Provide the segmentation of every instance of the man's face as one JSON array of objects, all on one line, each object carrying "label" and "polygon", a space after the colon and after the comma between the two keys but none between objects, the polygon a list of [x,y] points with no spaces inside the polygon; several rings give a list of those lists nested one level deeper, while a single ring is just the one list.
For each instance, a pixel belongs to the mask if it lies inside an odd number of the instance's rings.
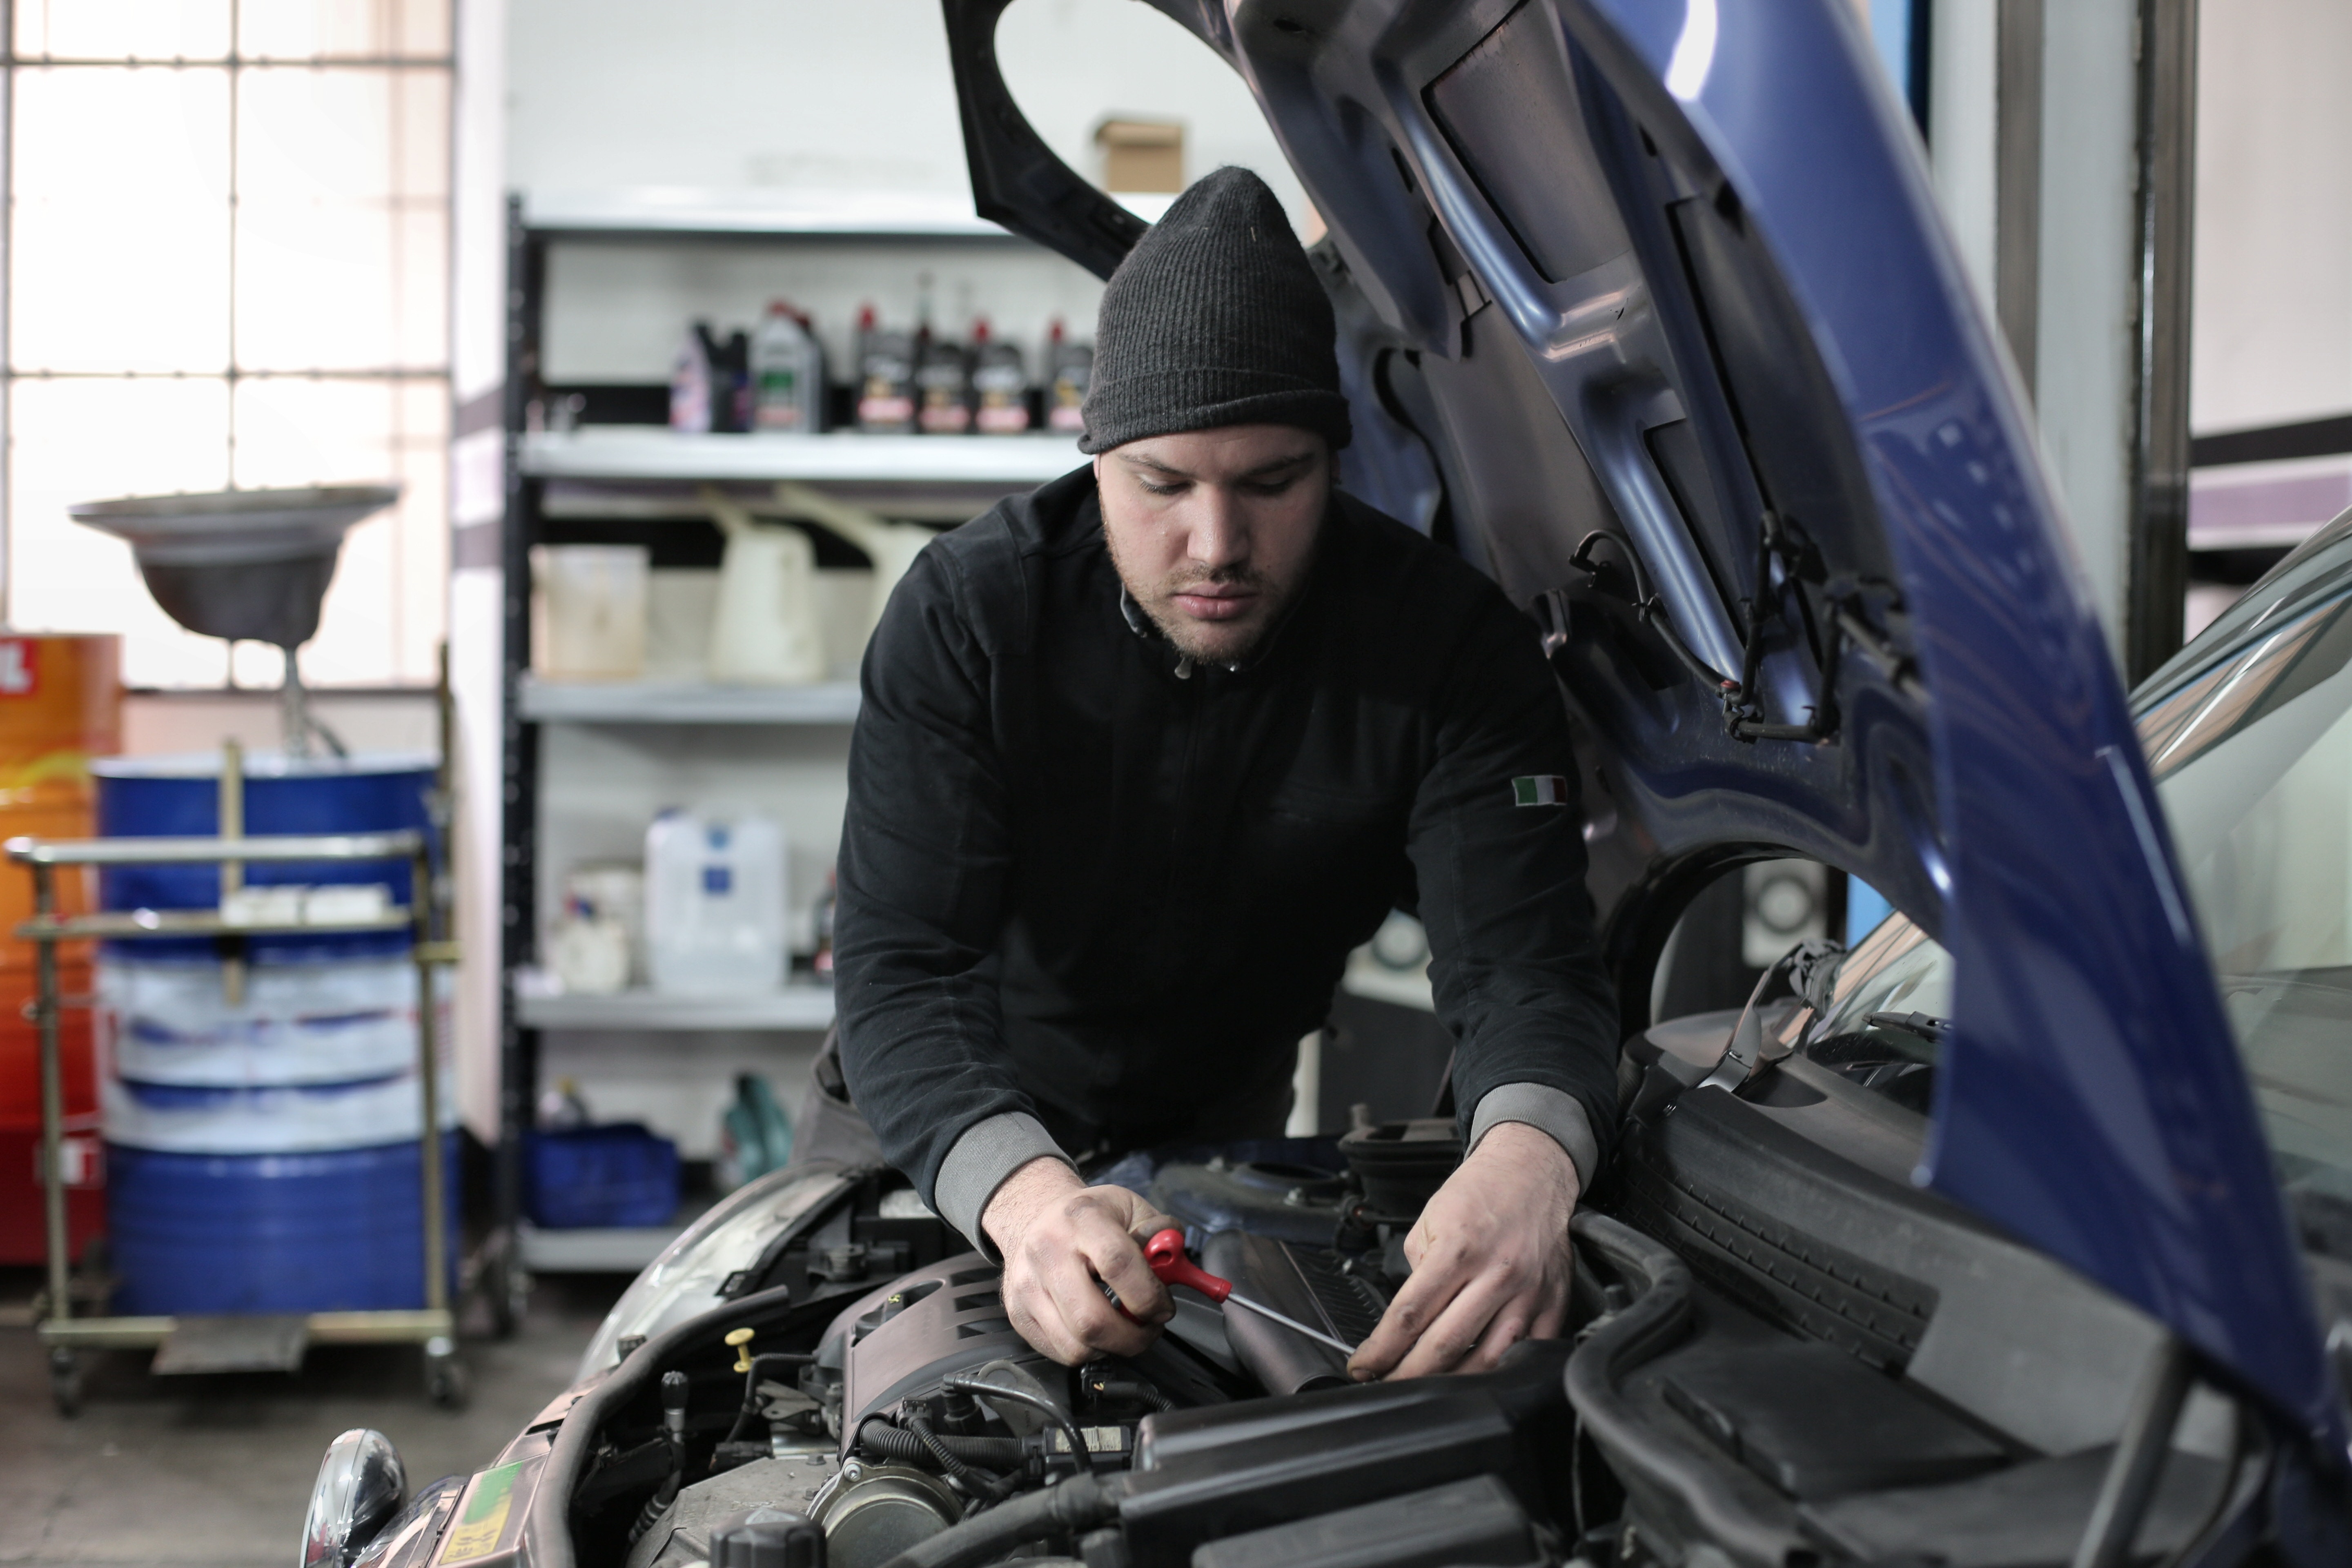
[{"label": "man's face", "polygon": [[1330,458],[1322,436],[1287,426],[1253,424],[1132,441],[1097,457],[1094,462],[1108,552],[1128,592],[1179,651],[1201,662],[1234,663],[1246,658],[1295,597],[1308,567],[1328,497]]}]

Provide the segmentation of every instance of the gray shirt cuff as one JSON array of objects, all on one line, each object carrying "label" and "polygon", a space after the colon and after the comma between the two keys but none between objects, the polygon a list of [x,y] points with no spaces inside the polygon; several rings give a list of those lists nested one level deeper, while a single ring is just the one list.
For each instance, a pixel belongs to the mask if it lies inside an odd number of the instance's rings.
[{"label": "gray shirt cuff", "polygon": [[1503,1084],[1485,1094],[1475,1109],[1465,1156],[1473,1151],[1493,1127],[1504,1122],[1523,1122],[1550,1136],[1569,1156],[1577,1170],[1580,1189],[1590,1190],[1600,1150],[1583,1104],[1562,1089],[1528,1082]]},{"label": "gray shirt cuff", "polygon": [[1023,1112],[1006,1112],[989,1117],[963,1131],[942,1161],[934,1184],[933,1207],[940,1216],[965,1235],[992,1263],[1003,1261],[980,1223],[987,1206],[1003,1183],[1021,1167],[1042,1156],[1076,1167],[1034,1116]]}]

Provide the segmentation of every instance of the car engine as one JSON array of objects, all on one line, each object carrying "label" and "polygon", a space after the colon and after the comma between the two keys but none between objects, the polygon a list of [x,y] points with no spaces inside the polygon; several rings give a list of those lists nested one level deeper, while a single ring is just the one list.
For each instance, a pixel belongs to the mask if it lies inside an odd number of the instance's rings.
[{"label": "car engine", "polygon": [[[1981,1568],[2051,1568],[2073,1559],[2134,1441],[2155,1444],[2137,1550],[2178,1555],[2227,1520],[2261,1471],[2224,1395],[2200,1390],[2169,1440],[2133,1436],[2154,1328],[2026,1249],[1888,1181],[1864,1185],[1824,1139],[1850,1142],[1837,1071],[1787,1054],[1743,1097],[1704,1086],[1736,1022],[1727,1013],[1657,1026],[1627,1045],[1621,1156],[1571,1222],[1577,1258],[1562,1338],[1516,1345],[1491,1372],[1357,1384],[1324,1336],[1360,1344],[1407,1275],[1402,1239],[1462,1154],[1452,1121],[1389,1122],[1324,1141],[1095,1173],[1142,1190],[1180,1222],[1202,1266],[1300,1329],[1176,1288],[1177,1316],[1145,1353],[1064,1368],[1027,1347],[1004,1314],[999,1271],[882,1170],[782,1173],[643,1275],[592,1346],[579,1384],[508,1450],[512,1474],[533,1478],[528,1561],[540,1568],[956,1568],[1047,1561],[1106,1568],[1769,1568],[1945,1561]],[[425,1568],[434,1524],[388,1531],[354,1568]]]},{"label": "car engine", "polygon": [[[834,1568],[875,1568],[959,1525],[1000,1511],[1017,1538],[1024,1512],[1151,1469],[1160,1546],[1129,1552],[1127,1531],[1064,1521],[1044,1533],[1092,1538],[1087,1561],[1191,1561],[1194,1548],[1230,1535],[1252,1510],[1233,1496],[1230,1416],[1246,1410],[1265,1481],[1290,1500],[1265,1517],[1286,1521],[1306,1496],[1405,1510],[1374,1530],[1382,1541],[1443,1519],[1443,1561],[1540,1562],[1535,1526],[1492,1475],[1495,1444],[1514,1444],[1508,1420],[1447,1409],[1433,1385],[1356,1388],[1338,1349],[1253,1312],[1224,1312],[1194,1291],[1176,1289],[1177,1317],[1142,1355],[1064,1368],[1027,1346],[1004,1314],[999,1268],[892,1189],[893,1177],[864,1175],[839,1213],[810,1215],[793,1245],[773,1249],[741,1298],[783,1307],[780,1321],[732,1330],[725,1402],[704,1367],[667,1372],[652,1432],[614,1422],[573,1502],[580,1561],[607,1568],[685,1568],[729,1554],[718,1535],[803,1519],[821,1531]],[[1181,1222],[1202,1266],[1276,1312],[1350,1344],[1369,1335],[1405,1273],[1402,1240],[1427,1197],[1460,1161],[1460,1143],[1450,1120],[1362,1128],[1344,1140],[1268,1148],[1273,1158],[1162,1163],[1149,1172],[1148,1195]],[[1471,1434],[1462,1463],[1407,1461],[1467,1415]],[[1432,1516],[1408,1497],[1455,1471],[1476,1485]],[[1556,1352],[1523,1382],[1528,1398],[1563,1406]],[[1323,1392],[1339,1405],[1300,1402],[1296,1415],[1270,1425],[1251,1400]],[[1267,1543],[1268,1555],[1231,1555],[1219,1562],[1298,1562],[1299,1542]]]}]

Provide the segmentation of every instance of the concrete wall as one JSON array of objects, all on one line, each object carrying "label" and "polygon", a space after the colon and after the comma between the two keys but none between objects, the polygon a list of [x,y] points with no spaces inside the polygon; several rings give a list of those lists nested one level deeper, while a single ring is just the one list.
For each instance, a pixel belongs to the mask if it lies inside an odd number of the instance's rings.
[{"label": "concrete wall", "polygon": [[[889,192],[969,199],[966,166],[940,11],[933,0],[674,0],[655,15],[625,0],[509,0],[508,172],[513,185],[535,192],[666,188],[711,191]],[[1000,23],[999,53],[1008,82],[1037,131],[1075,168],[1094,177],[1093,128],[1108,115],[1181,119],[1186,122],[1188,175],[1230,162],[1260,171],[1303,217],[1297,185],[1241,83],[1223,61],[1163,16],[1132,0],[1017,0]]]},{"label": "concrete wall", "polygon": [[2352,6],[2340,0],[2201,0],[2192,427],[2201,434],[2352,413]]}]

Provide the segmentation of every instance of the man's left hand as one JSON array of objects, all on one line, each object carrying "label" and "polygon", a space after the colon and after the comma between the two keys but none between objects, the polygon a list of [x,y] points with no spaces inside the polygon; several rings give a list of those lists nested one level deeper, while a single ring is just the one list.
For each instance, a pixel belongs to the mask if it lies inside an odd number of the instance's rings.
[{"label": "man's left hand", "polygon": [[1494,1125],[1426,1206],[1403,1244],[1412,1272],[1371,1334],[1350,1359],[1349,1372],[1358,1381],[1486,1370],[1520,1339],[1557,1337],[1565,1318],[1572,1265],[1569,1224],[1581,1190],[1575,1166],[1553,1138],[1522,1122]]}]

